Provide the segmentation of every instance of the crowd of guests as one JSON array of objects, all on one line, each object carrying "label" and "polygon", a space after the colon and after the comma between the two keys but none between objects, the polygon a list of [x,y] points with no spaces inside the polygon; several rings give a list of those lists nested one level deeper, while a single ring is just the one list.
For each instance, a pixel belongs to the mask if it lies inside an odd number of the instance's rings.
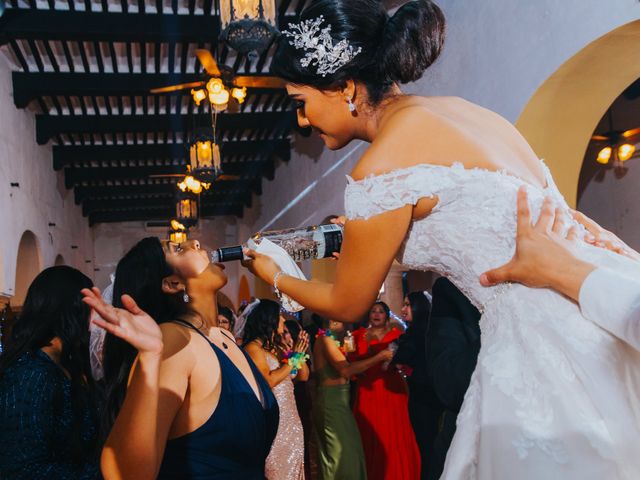
[{"label": "crowd of guests", "polygon": [[[70,267],[50,267],[33,281],[0,363],[0,478],[14,479],[179,478],[302,480],[311,478],[310,462],[316,464],[319,479],[438,479],[479,347],[478,311],[446,280],[435,282],[433,300],[421,291],[406,296],[402,312],[407,329],[393,321],[388,305],[376,301],[359,328],[319,317],[285,318],[278,303],[262,298],[236,312],[216,304],[216,293],[227,282],[223,271],[211,263],[195,241],[179,246],[148,237],[133,247],[118,263],[110,306],[82,273]],[[108,331],[104,342],[91,341],[90,336],[103,329],[90,329],[90,322]],[[90,351],[90,344],[104,345],[100,352]]]}]

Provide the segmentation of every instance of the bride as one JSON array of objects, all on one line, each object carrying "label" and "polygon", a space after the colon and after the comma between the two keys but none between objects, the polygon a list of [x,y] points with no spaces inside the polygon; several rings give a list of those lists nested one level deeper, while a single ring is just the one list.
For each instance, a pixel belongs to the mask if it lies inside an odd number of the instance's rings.
[{"label": "bride", "polygon": [[[378,0],[315,0],[303,11],[299,22],[282,33],[271,70],[288,81],[287,91],[296,104],[299,126],[314,128],[330,150],[340,149],[356,138],[372,143],[348,177],[345,195],[346,224],[344,240],[334,284],[303,281],[284,274],[270,258],[249,250],[246,264],[255,274],[306,307],[334,320],[353,322],[373,303],[395,257],[413,269],[433,270],[450,278],[482,312],[482,349],[463,406],[443,477],[447,479],[640,479],[640,459],[637,444],[640,433],[640,359],[636,351],[582,316],[576,303],[552,291],[513,284],[489,288],[480,286],[479,274],[510,259],[514,250],[516,194],[520,186],[527,184],[533,212],[537,215],[545,195],[555,198],[558,216],[569,211],[549,172],[517,130],[501,116],[459,98],[404,96],[397,85],[417,80],[438,57],[443,44],[445,21],[441,10],[429,0],[409,1],[390,18]],[[640,263],[585,243],[580,254],[591,262],[640,276]]]}]

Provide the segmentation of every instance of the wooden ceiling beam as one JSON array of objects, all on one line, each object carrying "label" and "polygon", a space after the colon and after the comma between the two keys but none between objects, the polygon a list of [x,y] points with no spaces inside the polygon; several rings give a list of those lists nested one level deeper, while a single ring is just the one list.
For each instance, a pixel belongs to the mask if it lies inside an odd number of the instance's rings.
[{"label": "wooden ceiling beam", "polygon": [[[73,96],[77,97],[110,96],[133,96],[150,95],[150,89],[178,84],[190,83],[204,80],[208,77],[199,74],[155,73],[88,73],[48,72],[21,72],[17,71],[12,73],[14,103],[17,108],[26,108],[30,102],[40,97]],[[251,88],[248,94],[285,94],[284,89],[264,88]],[[183,90],[159,95],[175,97],[179,95],[189,94],[190,90]]]},{"label": "wooden ceiling beam", "polygon": [[[95,167],[91,168],[69,167],[65,168],[65,185],[69,189],[84,182],[101,181],[113,181],[149,179],[157,175],[185,174],[185,165],[170,165],[165,166],[125,167]],[[222,168],[224,173],[230,175],[242,175],[246,174],[263,175],[268,178],[272,178],[274,167],[272,158],[267,158],[269,159],[258,161],[223,163]]]},{"label": "wooden ceiling beam", "polygon": [[[189,115],[160,113],[143,115],[46,115],[40,114],[36,116],[36,139],[39,144],[44,145],[52,138],[60,134],[101,134],[124,133],[187,132],[192,130],[194,125],[200,126],[210,124],[212,117],[207,113]],[[221,135],[227,130],[247,130],[259,128],[268,128],[275,132],[286,129],[293,125],[295,118],[293,112],[288,112],[225,113],[218,116],[217,125]]]},{"label": "wooden ceiling beam", "polygon": [[138,42],[155,43],[170,42],[183,43],[216,42],[219,35],[220,22],[217,16],[206,15],[158,14],[72,11],[33,9],[7,9],[0,19],[0,44],[4,44],[13,39],[26,40],[72,41],[91,42]]},{"label": "wooden ceiling beam", "polygon": [[[53,156],[54,168],[58,170],[74,164],[95,162],[100,163],[117,161],[122,162],[138,162],[148,160],[183,161],[187,157],[186,146],[181,143],[176,144],[150,144],[128,145],[95,145],[77,146],[57,145],[53,146]],[[262,157],[266,155],[276,154],[284,160],[290,160],[290,139],[279,139],[277,140],[242,141],[225,142],[221,144],[221,155],[224,160],[239,157]]]},{"label": "wooden ceiling beam", "polygon": [[[97,212],[136,210],[144,208],[175,208],[176,201],[173,195],[168,196],[140,198],[118,199],[86,200],[82,205],[83,216],[88,216]],[[208,208],[222,204],[229,205],[246,205],[252,194],[249,190],[244,192],[228,194],[220,192],[214,195],[201,196],[200,208],[206,212]]]},{"label": "wooden ceiling beam", "polygon": [[[175,208],[172,206],[160,206],[151,208],[104,212],[98,212],[89,214],[89,224],[92,226],[98,223],[114,223],[134,221],[165,221],[175,216]],[[243,217],[243,206],[240,204],[224,204],[220,205],[204,206],[201,210],[201,218],[208,218],[218,216],[230,216]]]}]

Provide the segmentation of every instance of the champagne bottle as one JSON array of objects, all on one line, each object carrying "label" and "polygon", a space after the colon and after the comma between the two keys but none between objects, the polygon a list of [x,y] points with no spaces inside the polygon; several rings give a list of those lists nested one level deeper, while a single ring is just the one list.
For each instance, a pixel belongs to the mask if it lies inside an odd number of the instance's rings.
[{"label": "champagne bottle", "polygon": [[[295,262],[300,261],[327,258],[340,251],[343,235],[343,226],[332,224],[326,225],[314,226],[290,229],[259,232],[252,236],[246,244],[248,248],[255,249],[263,239],[267,239],[284,249]],[[211,252],[211,261],[215,263],[244,259],[242,244],[237,246],[223,247]]]},{"label": "champagne bottle", "polygon": [[346,353],[350,353],[355,351],[355,340],[350,330],[348,330],[345,336],[343,341],[344,349]]}]

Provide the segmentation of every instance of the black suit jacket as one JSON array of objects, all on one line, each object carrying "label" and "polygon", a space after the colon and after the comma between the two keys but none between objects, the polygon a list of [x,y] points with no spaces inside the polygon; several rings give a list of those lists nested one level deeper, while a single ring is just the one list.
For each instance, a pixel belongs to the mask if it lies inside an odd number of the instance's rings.
[{"label": "black suit jacket", "polygon": [[438,479],[442,472],[447,452],[455,431],[456,418],[461,406],[473,372],[475,368],[480,347],[479,312],[461,292],[447,278],[439,278],[433,286],[431,317],[426,337],[427,363],[427,371],[429,380],[441,405],[440,420],[433,444],[430,460],[427,467],[429,479]]}]

